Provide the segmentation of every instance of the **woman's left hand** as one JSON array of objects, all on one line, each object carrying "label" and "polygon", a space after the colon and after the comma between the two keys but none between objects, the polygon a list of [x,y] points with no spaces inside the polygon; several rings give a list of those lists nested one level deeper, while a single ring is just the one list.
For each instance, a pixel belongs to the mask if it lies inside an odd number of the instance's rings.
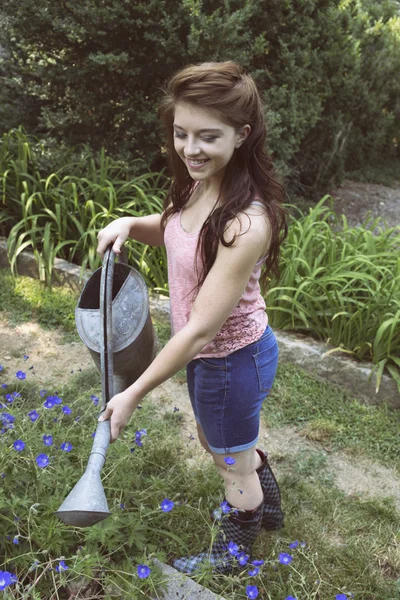
[{"label": "woman's left hand", "polygon": [[142,398],[134,397],[126,391],[115,395],[107,404],[105,409],[102,413],[98,420],[101,421],[111,419],[110,426],[111,433],[110,442],[111,443],[115,442],[126,425],[137,406]]}]

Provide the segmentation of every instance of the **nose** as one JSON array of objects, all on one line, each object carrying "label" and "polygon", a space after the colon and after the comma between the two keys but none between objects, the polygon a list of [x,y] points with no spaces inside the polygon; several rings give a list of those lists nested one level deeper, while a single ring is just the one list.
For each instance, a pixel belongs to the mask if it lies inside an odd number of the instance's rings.
[{"label": "nose", "polygon": [[200,149],[196,140],[193,138],[188,137],[186,141],[185,147],[184,151],[186,156],[189,158],[193,158],[200,153]]}]

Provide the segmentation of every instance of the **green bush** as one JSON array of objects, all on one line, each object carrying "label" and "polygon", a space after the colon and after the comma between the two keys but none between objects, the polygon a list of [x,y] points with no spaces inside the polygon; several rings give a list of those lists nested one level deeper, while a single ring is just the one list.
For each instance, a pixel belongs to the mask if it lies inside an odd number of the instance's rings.
[{"label": "green bush", "polygon": [[[237,60],[253,75],[260,87],[266,106],[269,149],[292,191],[317,198],[333,180],[341,180],[347,167],[354,170],[380,160],[397,159],[400,124],[399,88],[400,52],[400,19],[396,4],[389,0],[265,0],[238,2],[155,0],[145,3],[126,0],[94,1],[85,0],[76,5],[45,0],[4,0],[2,11],[7,20],[0,39],[8,53],[1,64],[4,83],[0,95],[3,106],[11,106],[17,97],[27,108],[19,112],[21,123],[32,133],[50,137],[50,145],[57,151],[57,144],[66,142],[70,146],[87,142],[95,152],[104,146],[114,157],[143,158],[154,172],[164,167],[163,139],[156,111],[166,79],[184,65],[209,60]],[[10,113],[9,123],[3,115],[3,132],[16,124],[16,115]]]}]

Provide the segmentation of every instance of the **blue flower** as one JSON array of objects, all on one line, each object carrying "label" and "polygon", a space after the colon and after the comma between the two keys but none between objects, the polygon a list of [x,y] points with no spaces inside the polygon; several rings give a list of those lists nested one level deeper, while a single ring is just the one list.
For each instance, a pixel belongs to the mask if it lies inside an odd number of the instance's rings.
[{"label": "blue flower", "polygon": [[290,544],[289,543],[289,547],[293,549],[294,548],[295,548],[299,545],[299,541],[297,540],[295,541]]},{"label": "blue flower", "polygon": [[257,586],[252,586],[250,585],[246,587],[246,594],[249,599],[254,599],[258,597],[258,590]]},{"label": "blue flower", "polygon": [[61,572],[67,570],[69,568],[64,561],[61,560],[59,563],[60,564],[56,566],[56,572]]},{"label": "blue flower", "polygon": [[119,505],[121,509],[125,509],[125,504],[124,503],[120,503],[120,505]]},{"label": "blue flower", "polygon": [[97,396],[93,395],[90,396],[90,397],[92,400],[94,405],[97,406],[99,402],[99,398]]},{"label": "blue flower", "polygon": [[6,425],[6,426],[13,423],[15,420],[17,418],[9,413],[1,413],[0,417],[4,425]]},{"label": "blue flower", "polygon": [[46,446],[50,446],[53,445],[53,439],[52,435],[48,434],[49,435],[44,434],[43,437],[43,441]]},{"label": "blue flower", "polygon": [[228,545],[228,551],[231,555],[235,556],[238,554],[239,548],[237,544],[232,541],[230,541]]},{"label": "blue flower", "polygon": [[14,449],[18,451],[19,452],[23,450],[24,450],[25,446],[25,442],[24,442],[21,440],[16,440],[13,444]]},{"label": "blue flower", "polygon": [[160,506],[163,512],[169,512],[173,509],[174,505],[174,502],[166,498],[161,502],[161,504]]},{"label": "blue flower", "polygon": [[41,468],[44,468],[49,465],[49,457],[45,454],[40,454],[36,457],[36,461],[37,465]]},{"label": "blue flower", "polygon": [[43,404],[44,407],[48,409],[50,409],[54,407],[54,400],[52,396],[48,396]]},{"label": "blue flower", "polygon": [[69,442],[63,442],[60,446],[61,450],[65,451],[66,452],[70,452],[73,447],[71,443]]},{"label": "blue flower", "polygon": [[255,560],[251,562],[253,563],[250,563],[256,567],[259,567],[263,565],[264,565],[264,560],[260,559],[262,560]]},{"label": "blue flower", "polygon": [[62,399],[56,395],[54,396],[52,396],[53,403],[56,405],[58,405],[62,404]]},{"label": "blue flower", "polygon": [[8,384],[5,383],[1,384],[1,387],[4,389],[8,388],[7,387],[7,385]]},{"label": "blue flower", "polygon": [[29,359],[29,356],[25,354],[24,354],[23,358],[25,362],[27,359]]},{"label": "blue flower", "polygon": [[288,596],[285,600],[298,600],[296,598],[292,596]]},{"label": "blue flower", "polygon": [[289,564],[293,559],[293,557],[287,553],[280,553],[279,556],[279,562],[282,564]]},{"label": "blue flower", "polygon": [[233,458],[229,456],[227,457],[225,457],[224,460],[227,465],[231,465],[235,464],[236,460]]},{"label": "blue flower", "polygon": [[248,571],[248,575],[250,576],[254,576],[258,575],[258,574],[260,570],[258,567],[256,567],[253,569]]},{"label": "blue flower", "polygon": [[3,369],[3,367],[1,364],[0,366],[0,371],[4,370]]},{"label": "blue flower", "polygon": [[335,596],[335,599],[338,600],[347,600],[347,596],[344,594],[339,594]]},{"label": "blue flower", "polygon": [[18,370],[20,371],[17,371],[15,375],[18,379],[22,380],[26,379],[26,373],[22,372],[24,371]]},{"label": "blue flower", "polygon": [[63,406],[62,408],[62,412],[65,414],[71,414],[72,412],[71,408],[67,406]]},{"label": "blue flower", "polygon": [[13,540],[13,544],[16,545],[20,544],[19,543],[19,541],[18,536],[15,536]]},{"label": "blue flower", "polygon": [[306,542],[302,541],[304,542],[300,542],[300,546],[303,547],[307,546],[306,545]]},{"label": "blue flower", "polygon": [[40,396],[44,397],[47,392],[46,390],[40,390]]},{"label": "blue flower", "polygon": [[142,579],[147,578],[150,574],[151,571],[149,567],[141,564],[142,565],[138,565],[137,570],[138,577]]},{"label": "blue flower", "polygon": [[241,566],[245,566],[247,563],[250,557],[243,552],[239,553],[241,554],[236,555],[236,557],[238,561]]},{"label": "blue flower", "polygon": [[33,423],[35,421],[39,418],[40,414],[35,410],[33,410],[29,412],[28,415]]},{"label": "blue flower", "polygon": [[226,514],[230,512],[230,507],[227,502],[228,501],[223,501],[220,505],[222,512]]},{"label": "blue flower", "polygon": [[14,396],[11,394],[6,394],[5,397],[6,400],[11,403],[14,401]]},{"label": "blue flower", "polygon": [[9,572],[5,571],[0,571],[0,591],[4,590],[5,588],[13,583],[17,582],[17,579],[15,575]]}]

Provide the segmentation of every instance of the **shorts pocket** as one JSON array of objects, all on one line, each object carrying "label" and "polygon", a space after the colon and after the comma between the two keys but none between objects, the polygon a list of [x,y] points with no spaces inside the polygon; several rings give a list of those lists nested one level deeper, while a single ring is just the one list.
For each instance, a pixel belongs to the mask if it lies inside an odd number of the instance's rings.
[{"label": "shorts pocket", "polygon": [[201,363],[207,367],[214,369],[226,370],[226,360],[223,356],[223,358],[215,358],[209,357],[211,358],[199,358],[200,363]]},{"label": "shorts pocket", "polygon": [[276,343],[271,347],[263,350],[253,356],[257,372],[260,392],[261,391],[269,393],[272,387],[275,378],[278,362],[278,347]]}]

